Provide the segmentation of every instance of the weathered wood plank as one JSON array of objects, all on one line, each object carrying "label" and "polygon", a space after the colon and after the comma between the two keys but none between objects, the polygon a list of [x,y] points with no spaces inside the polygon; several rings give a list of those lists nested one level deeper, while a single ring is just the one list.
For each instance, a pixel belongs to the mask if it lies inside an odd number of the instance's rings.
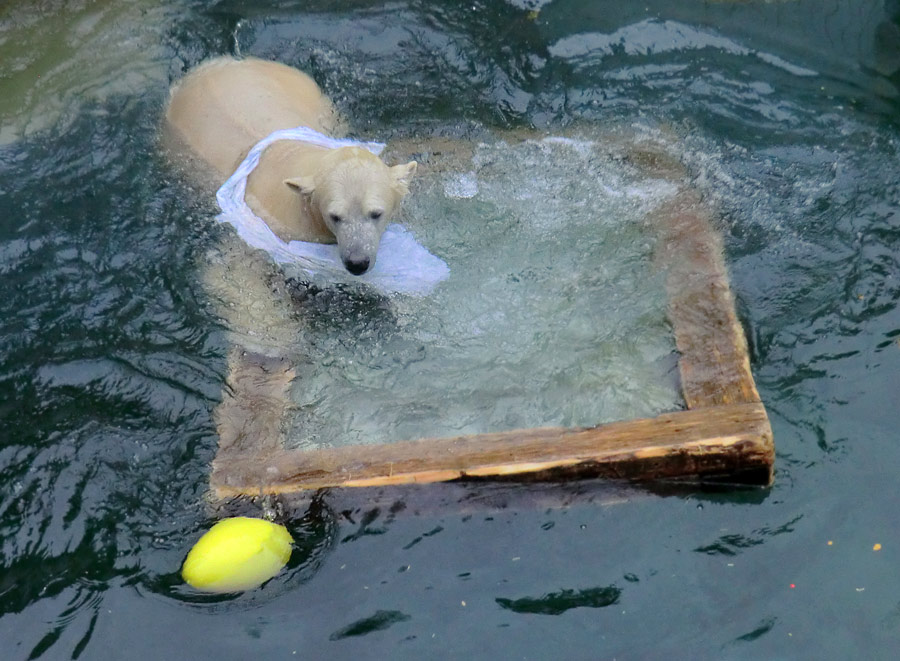
[{"label": "weathered wood plank", "polygon": [[746,337],[736,316],[720,235],[713,227],[709,209],[703,204],[695,190],[683,189],[657,213],[667,220],[658,224],[662,258],[667,268],[666,286],[669,300],[668,313],[675,335],[675,344],[681,354],[678,363],[685,402],[691,408],[760,401],[750,368]]},{"label": "weathered wood plank", "polygon": [[288,391],[295,373],[286,360],[268,357],[234,348],[228,355],[228,375],[223,392],[222,400],[215,410],[214,417],[219,438],[219,448],[217,456],[228,456],[246,453],[266,453],[283,448],[283,425],[288,401]]},{"label": "weathered wood plank", "polygon": [[656,211],[648,221],[658,240],[657,262],[667,271],[668,316],[672,324],[678,351],[683,395],[689,409],[719,405],[760,401],[750,368],[746,338],[737,317],[724,258],[722,239],[713,222],[713,210],[709,202],[702,199],[698,191],[688,185],[689,174],[681,162],[651,144],[632,149],[628,159],[648,175],[668,180],[679,186],[677,193]]},{"label": "weathered wood plank", "polygon": [[667,268],[668,315],[673,326],[677,348],[680,354],[679,363],[684,398],[689,409],[720,405],[760,401],[750,368],[747,345],[743,330],[737,318],[724,259],[721,237],[713,227],[709,211],[694,190],[683,189],[657,213],[667,219],[658,225],[662,256]]},{"label": "weathered wood plank", "polygon": [[737,470],[754,469],[753,482],[769,484],[774,450],[769,422],[762,404],[750,403],[671,413],[652,418],[613,423],[591,428],[544,428],[441,439],[426,439],[371,446],[349,446],[312,451],[226,452],[215,458],[211,482],[218,498],[244,494],[278,493],[317,488],[375,486],[531,474],[538,478],[557,477],[568,472],[631,479],[655,479],[687,476],[721,476]]}]

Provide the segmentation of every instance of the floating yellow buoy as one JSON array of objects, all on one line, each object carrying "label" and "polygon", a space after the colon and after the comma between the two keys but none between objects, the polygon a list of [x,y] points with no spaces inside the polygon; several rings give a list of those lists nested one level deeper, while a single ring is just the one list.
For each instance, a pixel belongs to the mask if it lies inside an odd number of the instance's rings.
[{"label": "floating yellow buoy", "polygon": [[182,569],[182,576],[187,583],[200,590],[219,593],[241,591],[257,587],[280,571],[289,559],[293,540],[285,527],[262,519],[235,517],[220,521],[201,537],[188,554]]}]

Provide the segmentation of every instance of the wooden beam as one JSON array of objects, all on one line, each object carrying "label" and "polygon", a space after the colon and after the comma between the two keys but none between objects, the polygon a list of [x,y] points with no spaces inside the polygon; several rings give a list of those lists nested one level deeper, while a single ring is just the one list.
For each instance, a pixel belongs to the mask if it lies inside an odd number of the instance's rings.
[{"label": "wooden beam", "polygon": [[264,454],[283,448],[283,426],[289,399],[289,388],[295,374],[286,359],[268,357],[234,347],[228,355],[228,374],[221,402],[215,410],[214,417],[219,439],[217,457],[258,453]]},{"label": "wooden beam", "polygon": [[683,395],[688,409],[738,403],[761,402],[750,369],[746,338],[737,317],[725,261],[722,239],[713,222],[714,211],[709,201],[702,199],[698,191],[689,186],[690,175],[683,164],[658,146],[637,143],[628,152],[628,160],[648,176],[668,180],[680,188],[648,218],[649,229],[658,239],[656,261],[667,273],[668,316],[672,324],[678,351]]},{"label": "wooden beam", "polygon": [[721,237],[713,227],[710,212],[693,189],[684,189],[657,211],[656,218],[666,220],[657,224],[660,246],[659,258],[667,270],[668,315],[673,327],[679,359],[683,395],[689,409],[729,404],[756,402],[760,401],[750,368],[747,344],[743,330],[737,318],[725,264]]},{"label": "wooden beam", "polygon": [[750,403],[671,413],[652,418],[613,423],[590,428],[543,428],[440,439],[426,439],[368,446],[348,446],[310,451],[277,450],[269,453],[245,452],[221,453],[214,462],[211,483],[218,498],[244,494],[273,494],[328,487],[364,487],[531,474],[531,478],[544,479],[572,475],[591,475],[642,480],[694,476],[720,477],[739,470],[748,471],[749,481],[758,484],[770,483],[774,449],[767,416],[761,403]]}]

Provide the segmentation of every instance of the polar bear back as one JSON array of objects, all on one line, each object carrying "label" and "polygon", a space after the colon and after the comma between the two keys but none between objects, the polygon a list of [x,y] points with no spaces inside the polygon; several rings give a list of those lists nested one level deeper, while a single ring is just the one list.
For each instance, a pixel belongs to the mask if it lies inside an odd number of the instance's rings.
[{"label": "polar bear back", "polygon": [[166,114],[166,123],[184,145],[210,165],[224,178],[231,174],[253,145],[275,130],[303,126],[328,134],[333,132],[337,119],[332,104],[310,77],[296,69],[279,63],[252,58],[240,60],[221,56],[192,71],[174,88]]}]

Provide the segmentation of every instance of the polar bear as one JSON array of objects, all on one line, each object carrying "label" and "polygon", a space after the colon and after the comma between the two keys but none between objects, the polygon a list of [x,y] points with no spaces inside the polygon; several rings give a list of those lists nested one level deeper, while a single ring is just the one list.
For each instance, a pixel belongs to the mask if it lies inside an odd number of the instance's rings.
[{"label": "polar bear", "polygon": [[[366,149],[355,147],[328,148],[295,141],[278,141],[267,147],[247,181],[245,202],[282,241],[297,240],[337,244],[342,265],[352,274],[361,275],[373,267],[383,231],[400,204],[417,169],[416,160],[390,167]],[[221,448],[251,448],[256,452],[279,448],[294,368],[298,333],[302,331],[282,273],[263,252],[251,248],[234,237],[225,237],[200,266],[201,279],[225,321],[232,346],[222,398],[214,413]],[[323,134],[338,137],[343,125],[331,102],[309,76],[287,65],[253,58],[239,59],[225,56],[205,62],[172,87],[163,124],[163,143],[176,164],[188,168],[189,180],[216,189],[234,172],[254,145],[277,130],[303,126]]]},{"label": "polar bear", "polygon": [[[382,233],[398,207],[418,166],[415,161],[389,167],[367,149],[349,146],[333,149],[299,141],[278,141],[265,150],[257,167],[249,176],[245,198],[248,205],[282,241],[296,240],[338,244],[341,261],[351,274],[362,275],[373,267]],[[174,89],[165,115],[167,130],[194,156],[207,164],[221,181],[230,176],[255,144],[276,130],[303,126],[328,135],[340,131],[340,121],[331,103],[309,76],[291,67],[279,63],[252,58],[241,59],[221,57],[208,62],[189,73]]]}]

